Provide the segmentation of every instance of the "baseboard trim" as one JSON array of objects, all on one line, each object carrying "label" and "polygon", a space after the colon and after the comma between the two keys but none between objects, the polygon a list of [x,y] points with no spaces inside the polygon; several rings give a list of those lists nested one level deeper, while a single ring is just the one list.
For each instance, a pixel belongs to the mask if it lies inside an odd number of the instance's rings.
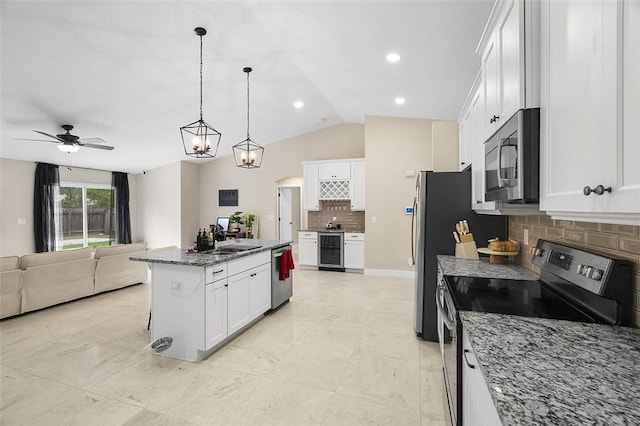
[{"label": "baseboard trim", "polygon": [[365,275],[397,277],[408,278],[415,279],[415,271],[390,270],[382,269],[371,269],[367,268],[364,272]]}]

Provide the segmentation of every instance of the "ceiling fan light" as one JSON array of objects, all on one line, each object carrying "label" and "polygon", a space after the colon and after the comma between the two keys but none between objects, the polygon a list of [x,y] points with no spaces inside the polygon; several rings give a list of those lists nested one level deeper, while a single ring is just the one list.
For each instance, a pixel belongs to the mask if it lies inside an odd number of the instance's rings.
[{"label": "ceiling fan light", "polygon": [[64,152],[69,153],[77,152],[79,150],[79,146],[70,144],[60,144],[56,146],[58,147],[58,149]]}]

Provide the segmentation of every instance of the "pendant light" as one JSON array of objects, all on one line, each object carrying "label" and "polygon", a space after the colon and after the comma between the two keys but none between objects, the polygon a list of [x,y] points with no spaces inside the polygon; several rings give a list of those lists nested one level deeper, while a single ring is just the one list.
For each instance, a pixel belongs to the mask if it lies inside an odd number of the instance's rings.
[{"label": "pendant light", "polygon": [[199,120],[180,128],[181,137],[185,153],[190,156],[197,158],[212,158],[216,156],[218,149],[221,136],[221,133],[208,124],[203,120],[202,105],[202,89],[203,85],[202,58],[202,38],[206,33],[206,28],[198,27],[193,30],[200,38],[200,118]]},{"label": "pendant light", "polygon": [[250,67],[246,67],[242,70],[247,74],[247,138],[233,146],[234,155],[237,167],[250,169],[254,168],[258,168],[261,166],[264,150],[264,148],[250,138],[249,127],[249,102],[250,98],[249,85],[249,75],[252,70]]}]

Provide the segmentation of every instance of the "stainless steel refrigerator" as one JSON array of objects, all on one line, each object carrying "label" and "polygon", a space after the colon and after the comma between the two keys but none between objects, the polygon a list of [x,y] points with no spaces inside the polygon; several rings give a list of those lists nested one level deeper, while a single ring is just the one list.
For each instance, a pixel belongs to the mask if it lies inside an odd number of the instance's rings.
[{"label": "stainless steel refrigerator", "polygon": [[484,246],[488,239],[496,237],[503,239],[507,237],[507,217],[492,215],[479,215],[471,210],[471,172],[428,172],[419,172],[416,182],[416,195],[414,201],[411,236],[413,262],[415,266],[415,279],[414,326],[417,336],[430,341],[438,342],[436,322],[437,318],[435,299],[437,279],[437,255],[453,255],[455,251],[455,244],[452,233],[455,229],[455,224],[460,220],[467,220],[478,247]]}]

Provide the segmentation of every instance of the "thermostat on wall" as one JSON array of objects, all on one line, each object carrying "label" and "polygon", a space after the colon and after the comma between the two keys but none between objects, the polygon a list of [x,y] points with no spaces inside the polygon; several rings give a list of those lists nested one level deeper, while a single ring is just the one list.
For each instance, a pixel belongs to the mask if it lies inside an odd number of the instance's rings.
[{"label": "thermostat on wall", "polygon": [[408,215],[412,215],[414,211],[413,207],[405,207],[405,214]]}]

